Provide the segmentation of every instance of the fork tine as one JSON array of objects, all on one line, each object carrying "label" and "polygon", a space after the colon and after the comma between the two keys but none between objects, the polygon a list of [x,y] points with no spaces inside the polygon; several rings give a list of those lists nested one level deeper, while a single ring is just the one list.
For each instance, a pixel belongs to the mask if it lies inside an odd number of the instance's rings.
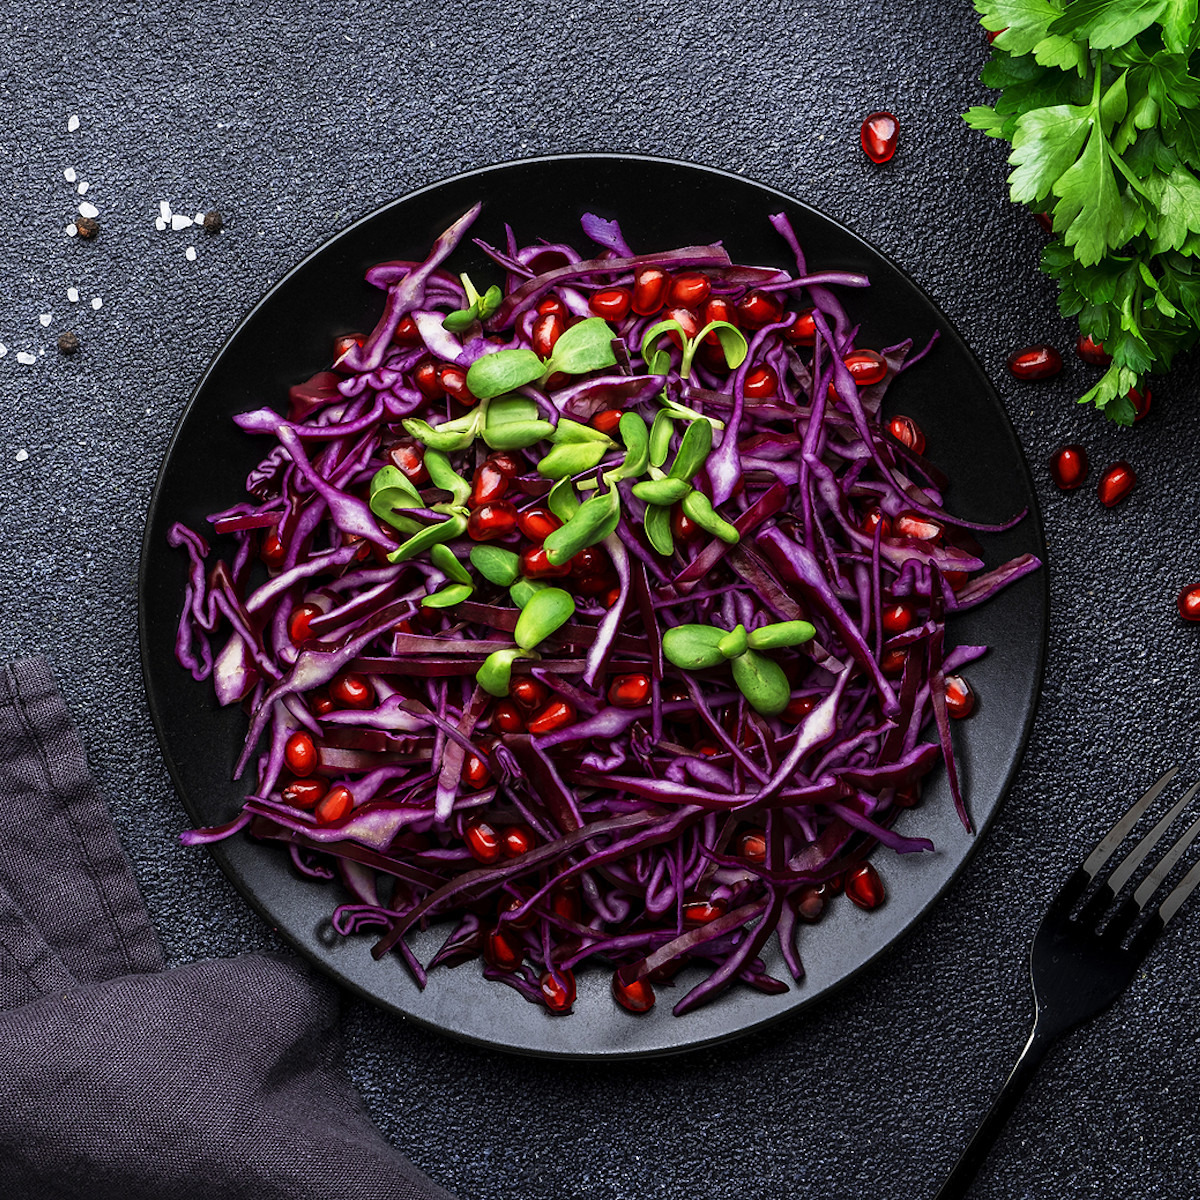
[{"label": "fork tine", "polygon": [[[1179,838],[1142,882],[1134,893],[1134,902],[1139,909],[1144,907],[1154,893],[1200,832],[1200,818],[1197,818],[1184,834]],[[1198,788],[1192,788],[1194,793]]]},{"label": "fork tine", "polygon": [[1100,842],[1084,862],[1082,870],[1090,877],[1094,877],[1116,848],[1121,843],[1138,820],[1175,776],[1179,768],[1175,766],[1164,773],[1156,782],[1116,823],[1110,831]]},{"label": "fork tine", "polygon": [[[1172,918],[1200,882],[1200,861],[1198,861],[1178,883],[1159,907],[1158,914],[1163,926]],[[1168,856],[1174,855],[1174,859],[1162,874],[1163,878],[1200,831],[1200,819],[1198,819],[1178,843],[1178,854],[1174,847]],[[1149,891],[1146,896],[1137,902],[1144,905],[1149,896]],[[1140,893],[1145,886],[1143,883]]]},{"label": "fork tine", "polygon": [[[1109,887],[1115,896],[1155,847],[1163,835],[1187,806],[1200,789],[1199,782],[1185,793],[1183,797],[1136,845],[1112,872],[1107,881]],[[1159,883],[1170,869],[1169,865],[1159,878]],[[1179,858],[1171,859],[1171,865]],[[1186,842],[1180,850],[1186,849]]]}]

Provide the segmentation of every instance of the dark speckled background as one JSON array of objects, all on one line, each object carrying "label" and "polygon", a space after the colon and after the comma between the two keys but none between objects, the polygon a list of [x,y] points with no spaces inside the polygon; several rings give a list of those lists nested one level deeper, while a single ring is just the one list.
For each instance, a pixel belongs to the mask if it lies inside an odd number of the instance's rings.
[{"label": "dark speckled background", "polygon": [[[1024,956],[1050,889],[1128,797],[1172,761],[1200,776],[1200,632],[1174,615],[1177,588],[1200,577],[1197,367],[1194,357],[1154,387],[1154,411],[1136,430],[1117,430],[1072,402],[1091,372],[1073,359],[1052,384],[1018,386],[1002,370],[1007,351],[1031,340],[1072,341],[1036,264],[1042,232],[1006,199],[1002,148],[965,129],[958,114],[985,95],[976,80],[987,51],[970,6],[917,3],[670,3],[640,11],[611,1],[516,4],[209,3],[195,8],[127,0],[67,6],[33,0],[0,19],[0,236],[0,517],[0,657],[43,651],[54,663],[172,963],[274,944],[206,855],[178,847],[183,818],[150,729],[137,659],[135,573],[144,512],[163,449],[196,378],[248,305],[302,256],[360,214],[416,186],[490,162],[559,151],[642,151],[732,168],[820,206],[902,263],[956,323],[995,381],[1036,471],[1050,548],[1052,623],[1045,695],[1018,784],[969,870],[916,932],[832,1001],[766,1033],[684,1058],[602,1067],[512,1059],[425,1035],[354,1000],[345,1009],[352,1073],[386,1135],[463,1200],[932,1196],[1023,1040],[1030,1013]],[[1197,1197],[1200,1156],[1200,909],[1193,903],[1167,934],[1114,1010],[1064,1043],[1044,1068],[976,1186],[979,1199]],[[1063,496],[1050,488],[1042,462],[1062,440],[1084,441],[1097,465],[1127,456],[1143,482],[1122,507],[1103,511],[1091,491]],[[861,116],[882,106],[900,115],[904,141],[888,167],[872,168],[856,145]],[[77,198],[61,173],[70,165],[90,184],[103,232],[93,245],[63,236]],[[187,213],[218,206],[228,225],[218,238],[154,230],[159,199]],[[72,327],[84,346],[73,360],[60,359],[53,340]],[[34,367],[17,363],[16,351],[46,349]]]}]

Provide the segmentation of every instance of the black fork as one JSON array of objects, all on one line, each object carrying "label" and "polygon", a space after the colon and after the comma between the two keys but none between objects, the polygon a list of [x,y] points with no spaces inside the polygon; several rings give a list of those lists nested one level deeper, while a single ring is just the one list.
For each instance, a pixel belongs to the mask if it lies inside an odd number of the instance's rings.
[{"label": "black fork", "polygon": [[[1200,831],[1199,817],[1172,844],[1131,894],[1115,904],[1117,897],[1200,788],[1197,784],[1118,862],[1115,851],[1177,773],[1175,767],[1166,773],[1124,814],[1069,879],[1052,902],[1035,935],[1029,962],[1036,1012],[1031,1033],[1011,1073],[935,1200],[958,1200],[963,1197],[1048,1049],[1060,1036],[1104,1010],[1124,990],[1156,938],[1200,881],[1200,862],[1196,862],[1155,909],[1148,907],[1154,895]],[[1097,879],[1102,879],[1092,895],[1088,891]]]}]

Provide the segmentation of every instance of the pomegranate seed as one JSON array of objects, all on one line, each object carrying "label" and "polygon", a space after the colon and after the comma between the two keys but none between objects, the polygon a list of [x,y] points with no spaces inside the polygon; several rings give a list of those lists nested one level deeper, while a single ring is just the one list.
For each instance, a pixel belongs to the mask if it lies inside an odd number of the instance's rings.
[{"label": "pomegranate seed", "polygon": [[691,541],[699,537],[703,531],[699,525],[684,513],[680,505],[673,505],[671,512],[671,527],[673,536],[677,540],[685,542]]},{"label": "pomegranate seed", "polygon": [[612,608],[620,601],[621,590],[619,586],[613,586],[599,598],[602,604],[607,610]]},{"label": "pomegranate seed", "polygon": [[920,802],[921,796],[920,785],[916,783],[909,783],[895,788],[893,803],[896,807],[904,809],[915,807]]},{"label": "pomegranate seed", "polygon": [[560,698],[552,700],[536,712],[526,723],[529,734],[538,735],[552,732],[574,723],[576,719],[576,710],[570,702]]},{"label": "pomegranate seed", "polygon": [[467,756],[464,762],[461,774],[463,781],[473,788],[479,790],[487,786],[492,780],[491,772],[485,760],[479,754],[473,753]]},{"label": "pomegranate seed", "polygon": [[989,44],[993,43],[1000,34],[1006,32],[1007,28],[994,31],[987,31],[986,36]]},{"label": "pomegranate seed", "polygon": [[588,577],[607,574],[611,568],[611,563],[606,553],[596,546],[589,546],[579,551],[569,560],[573,574],[582,577]]},{"label": "pomegranate seed", "polygon": [[299,809],[311,811],[315,806],[325,795],[329,787],[328,782],[318,778],[295,780],[283,788],[282,795],[285,802]]},{"label": "pomegranate seed", "polygon": [[303,603],[294,608],[289,618],[288,627],[290,640],[298,646],[307,641],[312,635],[309,628],[312,620],[317,617],[323,615],[323,610],[315,604],[309,603]]},{"label": "pomegranate seed", "polygon": [[549,970],[541,975],[539,982],[540,991],[547,1008],[554,1013],[564,1013],[569,1012],[576,998],[576,986],[573,974],[569,969],[559,969],[557,978]]},{"label": "pomegranate seed", "polygon": [[718,899],[708,900],[694,900],[683,905],[683,921],[684,925],[697,926],[707,924],[726,914],[727,904],[722,900]]},{"label": "pomegranate seed", "polygon": [[467,524],[467,534],[472,540],[484,542],[496,540],[507,536],[517,529],[517,510],[507,501],[500,500],[493,503],[485,503],[471,512]]},{"label": "pomegranate seed", "polygon": [[664,319],[677,321],[682,330],[682,336],[678,332],[672,331],[668,333],[669,340],[678,347],[682,348],[682,338],[693,339],[699,331],[699,322],[695,313],[685,308],[674,307],[666,310],[663,314]]},{"label": "pomegranate seed", "polygon": [[558,339],[566,328],[564,317],[555,311],[540,316],[534,321],[531,333],[531,348],[541,358],[548,359]]},{"label": "pomegranate seed", "polygon": [[[737,325],[737,315],[733,305],[726,297],[711,297],[705,304],[703,312],[703,324],[708,324],[715,321],[722,321]],[[719,338],[715,331],[705,336],[705,343],[720,348]]]},{"label": "pomegranate seed", "polygon": [[466,383],[466,370],[454,364],[443,364],[438,371],[438,380],[445,393],[465,406],[472,406],[477,402],[477,398],[471,393]]},{"label": "pomegranate seed", "polygon": [[1118,461],[1107,468],[1099,480],[1097,494],[1104,507],[1113,507],[1122,501],[1136,485],[1137,479],[1135,472],[1128,462]]},{"label": "pomegranate seed", "polygon": [[706,276],[698,272],[691,271],[678,274],[671,281],[667,295],[667,304],[687,308],[695,308],[707,301],[711,291],[711,283]]},{"label": "pomegranate seed", "polygon": [[619,322],[627,316],[630,310],[632,297],[629,289],[622,287],[602,290],[593,294],[589,300],[589,309],[594,315],[613,322]]},{"label": "pomegranate seed", "polygon": [[566,921],[579,922],[581,915],[581,905],[578,895],[573,891],[557,890],[552,893],[551,900],[551,909],[557,916]]},{"label": "pomegranate seed", "polygon": [[398,323],[392,337],[392,344],[406,346],[413,346],[421,344],[422,338],[417,324],[411,315],[406,315]]},{"label": "pomegranate seed", "polygon": [[472,489],[468,499],[469,508],[477,508],[502,498],[508,488],[510,477],[499,469],[494,463],[486,460],[475,470],[472,481]]},{"label": "pomegranate seed", "polygon": [[1036,212],[1033,216],[1041,228],[1048,234],[1054,234],[1052,217],[1047,212]]},{"label": "pomegranate seed", "polygon": [[642,316],[654,315],[662,308],[670,280],[666,271],[657,267],[642,267],[636,272],[631,301],[632,312]]},{"label": "pomegranate seed", "polygon": [[526,732],[524,719],[516,705],[510,701],[500,701],[495,706],[493,714],[493,725],[503,733],[513,734]]},{"label": "pomegranate seed", "polygon": [[582,574],[576,575],[575,590],[579,595],[594,598],[605,596],[615,588],[619,593],[618,581],[615,573],[606,569],[594,574]]},{"label": "pomegranate seed", "polygon": [[547,687],[539,681],[525,676],[514,681],[510,685],[509,691],[510,697],[527,710],[541,707],[547,699],[549,694]]},{"label": "pomegranate seed", "polygon": [[783,336],[788,342],[799,345],[810,346],[815,345],[816,335],[816,326],[812,308],[800,313],[789,327],[783,331]]},{"label": "pomegranate seed", "polygon": [[781,714],[781,719],[792,724],[798,723],[816,707],[817,701],[811,695],[792,698]]},{"label": "pomegranate seed", "polygon": [[865,154],[873,163],[880,164],[887,162],[893,157],[897,144],[899,127],[897,119],[892,113],[885,111],[877,111],[866,117],[862,124],[860,132],[860,143]]},{"label": "pomegranate seed", "polygon": [[501,839],[494,828],[484,820],[468,822],[464,828],[464,839],[471,854],[481,864],[490,864],[499,859],[502,853]]},{"label": "pomegranate seed", "polygon": [[809,924],[816,923],[824,913],[828,899],[832,893],[827,884],[822,883],[807,885],[801,888],[795,898],[794,903],[796,914],[799,919]]},{"label": "pomegranate seed", "polygon": [[263,538],[259,553],[260,558],[267,567],[272,570],[277,570],[282,567],[286,559],[286,550],[279,536],[277,528],[272,528]]},{"label": "pomegranate seed", "polygon": [[881,528],[881,537],[886,538],[892,536],[892,521],[879,507],[873,507],[864,516],[862,522],[862,530],[868,537],[873,537],[876,528]]},{"label": "pomegranate seed", "polygon": [[424,464],[424,447],[414,441],[399,443],[389,451],[389,461],[414,485],[421,486],[429,482],[428,472]]},{"label": "pomegranate seed", "polygon": [[614,972],[612,980],[612,993],[615,1000],[630,1013],[640,1014],[650,1011],[655,1002],[655,994],[650,983],[644,979],[625,984],[621,980],[618,972]]},{"label": "pomegranate seed", "polygon": [[878,873],[871,863],[862,863],[848,872],[845,881],[845,893],[857,906],[868,911],[879,907],[885,900],[885,890]]},{"label": "pomegranate seed", "polygon": [[735,311],[738,317],[738,324],[745,328],[756,329],[780,321],[783,314],[783,301],[778,294],[766,292],[759,289],[753,289],[735,304]]},{"label": "pomegranate seed", "polygon": [[1148,413],[1151,405],[1152,393],[1148,388],[1144,394],[1135,389],[1131,389],[1127,394],[1127,398],[1135,409],[1135,422],[1142,420]]},{"label": "pomegranate seed", "polygon": [[842,893],[844,887],[845,877],[845,872],[832,875],[824,881],[824,885],[828,890],[829,895],[838,895]]},{"label": "pomegranate seed", "polygon": [[621,409],[610,409],[595,413],[590,422],[592,427],[605,434],[610,434],[617,428],[625,411]]},{"label": "pomegranate seed", "polygon": [[333,352],[335,360],[339,360],[354,347],[361,347],[365,339],[361,333],[348,333],[334,338],[333,345]]},{"label": "pomegranate seed", "polygon": [[753,863],[760,864],[765,863],[767,851],[767,847],[764,832],[760,830],[745,832],[740,837],[738,843],[738,855]]},{"label": "pomegranate seed", "polygon": [[650,697],[651,681],[648,675],[638,673],[616,676],[608,690],[608,698],[611,705],[623,708],[634,708],[644,706]]},{"label": "pomegranate seed", "polygon": [[943,578],[953,591],[957,592],[967,581],[969,577],[969,572],[957,570],[946,570],[942,572]]},{"label": "pomegranate seed", "polygon": [[976,697],[971,687],[963,677],[956,675],[949,675],[944,678],[946,707],[949,716],[956,719],[963,719],[970,716],[975,707]]},{"label": "pomegranate seed", "polygon": [[869,386],[881,382],[887,374],[888,365],[885,359],[874,350],[865,349],[852,352],[843,361],[857,387]]},{"label": "pomegranate seed", "polygon": [[484,949],[484,956],[489,965],[499,970],[508,972],[516,970],[522,962],[524,954],[519,944],[509,939],[504,932],[492,931],[485,940]]},{"label": "pomegranate seed", "polygon": [[543,545],[536,545],[525,550],[520,557],[520,571],[526,578],[561,578],[571,573],[570,561],[556,565],[550,562]]},{"label": "pomegranate seed", "polygon": [[897,441],[918,455],[924,455],[926,447],[926,439],[921,429],[912,418],[904,415],[896,415],[888,422],[887,429],[891,436]]},{"label": "pomegranate seed", "polygon": [[537,306],[537,312],[541,315],[555,315],[565,318],[569,315],[569,311],[565,303],[557,296],[551,294],[542,299]]},{"label": "pomegranate seed", "polygon": [[[529,889],[522,887],[516,887],[517,894],[508,898],[501,903],[498,910],[498,915],[503,916],[514,912],[528,901],[533,892]],[[531,908],[523,916],[507,918],[503,921],[503,927],[520,930],[529,929],[536,924],[539,918],[535,910]]]},{"label": "pomegranate seed", "polygon": [[335,710],[335,704],[328,694],[327,689],[313,689],[307,695],[307,701],[311,712],[316,716],[324,716]]},{"label": "pomegranate seed", "polygon": [[446,394],[440,378],[439,365],[432,360],[427,359],[421,362],[414,371],[413,376],[416,387],[427,400],[436,401]]},{"label": "pomegranate seed", "polygon": [[284,755],[285,763],[292,774],[302,777],[311,775],[317,764],[317,751],[311,735],[303,731],[298,731],[289,736],[285,744]]},{"label": "pomegranate seed", "polygon": [[895,518],[894,529],[897,536],[907,537],[926,542],[939,543],[944,536],[944,528],[940,523],[913,512],[903,512]]},{"label": "pomegranate seed", "polygon": [[1177,607],[1180,615],[1184,620],[1196,622],[1200,620],[1200,582],[1182,589],[1177,598]]},{"label": "pomegranate seed", "polygon": [[340,707],[352,709],[363,710],[373,707],[376,699],[373,687],[363,674],[348,672],[335,677],[329,686],[329,696]]},{"label": "pomegranate seed", "polygon": [[887,678],[898,679],[903,675],[907,659],[906,651],[899,649],[884,651],[879,663],[881,673]]},{"label": "pomegranate seed", "polygon": [[330,789],[315,807],[314,814],[318,825],[332,825],[345,818],[353,810],[354,800],[351,791],[342,784]]},{"label": "pomegranate seed", "polygon": [[527,853],[536,845],[534,833],[527,825],[516,825],[507,828],[503,833],[503,852],[507,857],[514,858]]},{"label": "pomegranate seed", "polygon": [[517,524],[521,533],[532,541],[541,543],[553,532],[562,526],[562,521],[547,508],[542,506],[534,506],[521,511],[517,516]]},{"label": "pomegranate seed", "polygon": [[1087,452],[1083,446],[1076,444],[1061,446],[1049,459],[1049,469],[1054,482],[1062,490],[1075,490],[1083,484],[1089,471],[1089,462]]},{"label": "pomegranate seed", "polygon": [[1053,377],[1061,371],[1063,363],[1060,353],[1050,345],[1038,344],[1015,351],[1008,357],[1007,364],[1010,373],[1017,379],[1023,381],[1035,381]]},{"label": "pomegranate seed", "polygon": [[485,462],[492,466],[507,478],[511,479],[522,472],[522,464],[510,453],[501,451],[489,455]]},{"label": "pomegranate seed", "polygon": [[1079,358],[1090,364],[1100,366],[1108,366],[1113,358],[1105,351],[1102,343],[1097,343],[1089,336],[1081,334],[1076,343],[1075,349]]},{"label": "pomegranate seed", "polygon": [[904,601],[897,601],[882,608],[881,623],[884,632],[894,635],[904,632],[912,627],[915,617],[915,613],[911,603]]},{"label": "pomegranate seed", "polygon": [[765,398],[775,395],[778,389],[778,376],[775,370],[768,365],[763,364],[754,368],[746,375],[743,388],[745,395],[752,398]]}]

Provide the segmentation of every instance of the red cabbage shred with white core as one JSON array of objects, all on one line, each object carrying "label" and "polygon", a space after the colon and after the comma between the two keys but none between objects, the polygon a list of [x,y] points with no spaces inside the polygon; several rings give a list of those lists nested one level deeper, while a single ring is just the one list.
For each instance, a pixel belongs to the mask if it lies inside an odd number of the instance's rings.
[{"label": "red cabbage shred with white core", "polygon": [[[867,287],[863,276],[809,272],[787,217],[771,218],[795,270],[737,266],[719,245],[635,254],[614,222],[588,215],[581,224],[593,247],[479,243],[505,281],[495,311],[451,333],[444,318],[471,305],[465,283],[443,267],[479,212],[477,206],[441,236],[424,262],[380,263],[366,277],[387,294],[380,323],[325,371],[291,390],[287,416],[266,408],[237,417],[240,428],[272,442],[246,484],[250,499],[210,518],[224,550],[214,563],[206,537],[177,524],[170,538],[191,560],[176,656],[197,680],[211,679],[222,704],[244,704],[250,723],[238,772],[254,771],[255,789],[227,825],[183,834],[189,845],[244,833],[284,845],[303,874],[338,881],[352,896],[333,915],[341,934],[377,930],[376,956],[398,952],[423,987],[427,967],[481,958],[484,974],[557,1011],[569,1010],[575,968],[593,962],[615,972],[614,994],[645,980],[657,987],[690,964],[705,975],[673,1007],[680,1015],[736,984],[776,993],[789,985],[766,972],[763,946],[775,932],[789,973],[802,978],[799,905],[882,842],[901,854],[933,848],[890,827],[930,771],[944,761],[960,818],[969,826],[954,767],[943,681],[985,649],[944,646],[945,615],[976,605],[1040,564],[1028,555],[986,571],[973,534],[989,528],[958,521],[940,506],[945,480],[931,464],[884,433],[878,414],[889,382],[915,360],[909,342],[882,350],[884,378],[859,387],[845,366],[857,332],[834,289]],[[574,615],[511,666],[513,686],[530,681],[566,723],[541,734],[521,730],[536,714],[490,694],[475,678],[490,652],[510,648],[520,610],[510,591],[474,570],[465,532],[442,542],[472,577],[467,598],[437,609],[422,602],[453,583],[430,549],[390,562],[408,536],[372,512],[370,486],[397,446],[414,446],[405,419],[437,426],[472,412],[451,396],[428,400],[416,372],[431,360],[468,369],[480,356],[529,345],[539,306],[556,299],[566,327],[590,317],[589,296],[632,285],[645,266],[705,275],[713,296],[736,306],[753,288],[783,303],[779,319],[743,332],[747,356],[737,367],[702,346],[683,377],[681,348],[662,338],[670,366],[653,376],[641,356],[644,335],[665,313],[611,320],[613,366],[524,383],[516,390],[556,432],[619,408],[652,422],[664,406],[674,415],[668,463],[692,421],[712,419],[712,451],[689,483],[737,533],[734,541],[694,528],[663,555],[646,538],[647,508],[618,470],[627,449],[615,438],[597,466],[573,475],[580,496],[617,491],[620,519],[587,556],[588,572],[544,580],[573,594]],[[786,677],[787,708],[765,716],[739,690],[728,664],[683,671],[663,655],[663,636],[680,624],[746,631],[797,620],[815,627],[812,640],[766,653]],[[320,784],[348,789],[354,807],[332,822],[287,801],[286,745],[300,731],[312,737]],[[520,511],[545,505],[552,482],[537,471],[554,438],[507,452],[519,465],[503,497]],[[431,964],[418,962],[404,935],[432,921],[454,922]],[[445,492],[423,481],[411,521],[428,527],[446,520]],[[495,452],[480,438],[445,457],[466,481]],[[614,706],[609,686],[625,675],[649,679],[645,704]],[[330,700],[347,672],[369,682],[367,707]],[[746,395],[745,380],[765,364],[779,381],[772,396]],[[800,313],[812,309],[812,346],[785,336]],[[312,605],[308,636],[294,645],[289,623],[300,605]],[[880,614],[902,602],[908,628],[887,633]],[[533,544],[517,530],[490,544],[519,554]],[[896,522],[929,531],[927,538],[897,534]]]}]

